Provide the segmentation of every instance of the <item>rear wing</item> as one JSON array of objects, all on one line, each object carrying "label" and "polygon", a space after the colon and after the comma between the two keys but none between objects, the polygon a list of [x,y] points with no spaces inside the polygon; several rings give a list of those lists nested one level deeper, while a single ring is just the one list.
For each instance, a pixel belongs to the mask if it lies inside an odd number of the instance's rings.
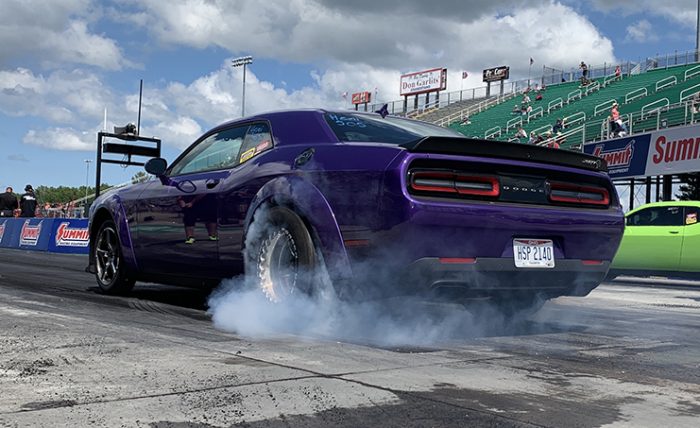
[{"label": "rear wing", "polygon": [[401,146],[410,152],[444,154],[486,157],[526,161],[565,166],[584,169],[599,172],[608,172],[607,163],[604,159],[591,155],[565,150],[560,150],[527,144],[453,137],[426,137],[421,139]]}]

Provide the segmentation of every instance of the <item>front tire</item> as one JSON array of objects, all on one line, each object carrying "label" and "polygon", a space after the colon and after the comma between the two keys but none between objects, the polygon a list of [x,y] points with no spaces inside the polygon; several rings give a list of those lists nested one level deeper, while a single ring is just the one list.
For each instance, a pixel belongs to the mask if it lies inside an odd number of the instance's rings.
[{"label": "front tire", "polygon": [[278,206],[264,209],[257,213],[248,238],[248,254],[246,258],[246,272],[253,283],[254,287],[258,289],[272,302],[284,302],[297,295],[313,296],[316,292],[318,259],[310,232],[300,217],[288,208]]},{"label": "front tire", "polygon": [[91,248],[93,258],[95,262],[97,284],[103,293],[112,295],[128,293],[133,287],[136,282],[127,276],[124,260],[116,227],[113,221],[107,220],[102,224],[98,230],[94,244]]}]

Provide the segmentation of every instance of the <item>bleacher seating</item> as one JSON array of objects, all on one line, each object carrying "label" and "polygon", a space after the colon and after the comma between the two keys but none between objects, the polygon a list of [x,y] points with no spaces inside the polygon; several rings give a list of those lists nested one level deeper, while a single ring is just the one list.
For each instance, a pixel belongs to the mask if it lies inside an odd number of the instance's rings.
[{"label": "bleacher seating", "polygon": [[[630,76],[614,81],[610,78],[598,79],[599,89],[586,94],[586,88],[581,88],[578,82],[565,83],[548,87],[543,93],[544,99],[534,102],[534,93],[530,94],[535,115],[516,115],[511,112],[515,103],[519,103],[521,98],[497,105],[470,117],[471,124],[465,125],[454,123],[449,126],[468,136],[506,140],[512,139],[521,119],[523,128],[529,133],[535,131],[540,134],[547,132],[558,118],[568,118],[567,131],[582,126],[586,129],[566,137],[566,148],[580,144],[583,140],[590,141],[601,138],[606,131],[607,120],[613,100],[620,104],[620,113],[624,116],[634,113],[631,125],[634,131],[655,128],[658,120],[665,120],[670,125],[681,121],[680,114],[685,118],[688,113],[675,110],[667,111],[644,118],[640,113],[643,108],[647,111],[666,105],[666,98],[669,105],[680,103],[681,94],[687,98],[700,89],[700,66],[696,64],[687,65],[655,70]],[[560,103],[554,101],[561,98],[563,102],[559,108]],[[582,93],[580,98],[576,95],[579,89]],[[690,73],[686,81],[686,72]]]}]

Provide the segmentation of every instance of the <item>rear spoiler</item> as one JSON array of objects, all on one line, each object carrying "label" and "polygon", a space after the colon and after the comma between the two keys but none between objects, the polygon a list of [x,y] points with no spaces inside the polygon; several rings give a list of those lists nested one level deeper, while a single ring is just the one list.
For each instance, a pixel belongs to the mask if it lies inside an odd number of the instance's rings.
[{"label": "rear spoiler", "polygon": [[420,140],[400,145],[410,152],[444,154],[468,156],[477,156],[535,162],[579,168],[599,172],[608,172],[607,163],[604,159],[591,155],[565,150],[550,149],[545,147],[519,143],[511,143],[499,141],[452,137],[433,137],[424,137]]}]

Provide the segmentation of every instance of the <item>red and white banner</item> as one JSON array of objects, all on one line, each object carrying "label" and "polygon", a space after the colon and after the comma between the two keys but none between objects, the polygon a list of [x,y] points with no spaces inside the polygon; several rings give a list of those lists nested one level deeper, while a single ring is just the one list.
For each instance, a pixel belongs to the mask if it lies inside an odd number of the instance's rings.
[{"label": "red and white banner", "polygon": [[447,83],[447,68],[436,68],[433,69],[402,75],[400,81],[400,95],[405,96],[445,90]]},{"label": "red and white banner", "polygon": [[351,98],[351,102],[353,105],[362,104],[368,103],[371,102],[371,93],[367,91],[362,92],[354,93],[353,93]]},{"label": "red and white banner", "polygon": [[652,132],[646,168],[646,176],[659,175],[676,174],[700,171],[700,126],[695,125],[691,126],[666,129]]}]

